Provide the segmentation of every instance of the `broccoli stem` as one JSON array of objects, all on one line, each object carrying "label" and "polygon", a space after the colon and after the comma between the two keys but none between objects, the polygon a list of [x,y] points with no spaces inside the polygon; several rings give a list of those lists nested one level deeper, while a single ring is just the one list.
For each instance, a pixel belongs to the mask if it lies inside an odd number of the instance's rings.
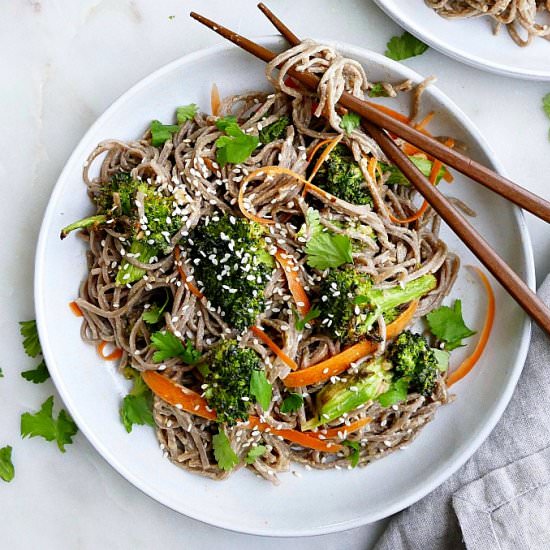
[{"label": "broccoli stem", "polygon": [[301,429],[309,430],[332,421],[353,410],[365,403],[373,400],[388,389],[392,376],[390,369],[392,364],[380,357],[362,365],[358,374],[347,377],[346,381],[340,381],[325,387],[317,394],[316,401],[317,416],[309,420]]},{"label": "broccoli stem", "polygon": [[[123,260],[120,265],[116,278],[116,285],[124,285],[138,281],[145,275],[146,270],[130,263],[126,260]],[[130,247],[129,253],[133,255],[138,254],[137,260],[142,263],[148,263],[151,259],[153,257],[158,254],[158,250],[145,242],[140,240],[133,240]]]},{"label": "broccoli stem", "polygon": [[437,280],[433,274],[427,274],[407,283],[403,288],[398,285],[389,289],[379,290],[371,290],[366,295],[358,296],[356,300],[358,304],[365,303],[369,304],[371,308],[371,312],[367,314],[364,323],[362,323],[363,331],[368,331],[372,326],[379,315],[384,315],[401,305],[412,301],[421,297],[432,290],[437,287]]},{"label": "broccoli stem", "polygon": [[82,229],[90,227],[96,227],[104,223],[108,218],[104,215],[94,215],[82,219],[72,223],[61,230],[60,237],[62,239],[66,238],[71,232],[75,230]]}]

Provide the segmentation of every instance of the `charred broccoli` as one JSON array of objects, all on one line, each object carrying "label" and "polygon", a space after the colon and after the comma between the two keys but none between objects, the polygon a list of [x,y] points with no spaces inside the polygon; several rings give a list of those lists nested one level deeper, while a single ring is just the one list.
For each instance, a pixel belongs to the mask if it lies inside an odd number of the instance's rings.
[{"label": "charred broccoli", "polygon": [[352,343],[368,335],[377,317],[382,314],[387,322],[391,322],[398,314],[397,307],[420,297],[436,287],[437,282],[434,276],[430,274],[411,281],[402,287],[398,285],[391,288],[382,290],[373,288],[371,280],[350,266],[344,269],[330,271],[320,284],[320,300],[317,306],[320,312],[319,318],[325,330],[334,337],[345,343]]},{"label": "charred broccoli", "polygon": [[363,175],[358,163],[356,163],[350,150],[344,144],[338,144],[332,151],[315,176],[313,180],[314,184],[335,196],[349,203],[360,205],[372,205],[373,201],[371,195],[366,186]]},{"label": "charred broccoli", "polygon": [[216,214],[195,228],[189,241],[195,279],[213,306],[219,308],[229,325],[241,331],[253,325],[257,316],[265,309],[264,291],[273,271],[274,261],[266,250],[263,238],[264,230],[261,225],[244,219],[224,214]]},{"label": "charred broccoli", "polygon": [[259,133],[260,142],[265,145],[273,141],[282,137],[286,129],[290,123],[290,119],[286,116],[283,116],[273,122],[260,130]]},{"label": "charred broccoli", "polygon": [[236,340],[224,340],[216,347],[211,361],[207,368],[200,369],[204,375],[206,387],[205,397],[210,407],[216,410],[218,422],[231,425],[240,420],[246,420],[251,399],[250,390],[250,381],[253,371],[262,369],[260,359],[256,352],[248,348],[240,348]]}]

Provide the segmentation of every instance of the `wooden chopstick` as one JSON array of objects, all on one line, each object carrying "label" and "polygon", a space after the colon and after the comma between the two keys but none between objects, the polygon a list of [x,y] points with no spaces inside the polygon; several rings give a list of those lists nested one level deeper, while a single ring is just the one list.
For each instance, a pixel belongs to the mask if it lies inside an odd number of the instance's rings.
[{"label": "wooden chopstick", "polygon": [[[388,157],[405,175],[434,209],[509,293],[516,301],[545,332],[550,335],[550,311],[538,297],[462,216],[454,208],[435,186],[433,186],[400,149],[389,136],[372,121],[363,119],[363,124]],[[275,53],[200,15],[193,12],[191,16],[224,37],[255,56],[268,62],[275,58]],[[311,88],[316,89],[319,79],[312,74],[288,71],[292,77]],[[291,42],[300,40],[280,21],[272,13],[270,19]],[[269,10],[263,5],[263,13]],[[352,110],[361,114],[357,109]]]},{"label": "wooden chopstick", "polygon": [[[527,190],[456,150],[421,132],[412,126],[402,122],[379,110],[362,100],[344,91],[340,99],[341,105],[355,112],[365,119],[391,132],[449,166],[454,168],[489,189],[545,221],[550,223],[550,202]],[[271,61],[277,54],[196,13],[192,12],[190,16],[250,53],[267,62]],[[299,39],[263,4],[259,4],[260,9],[280,31],[290,32],[288,38]],[[307,73],[299,73],[295,71],[288,71],[292,77],[309,87],[316,87],[317,76]]]}]

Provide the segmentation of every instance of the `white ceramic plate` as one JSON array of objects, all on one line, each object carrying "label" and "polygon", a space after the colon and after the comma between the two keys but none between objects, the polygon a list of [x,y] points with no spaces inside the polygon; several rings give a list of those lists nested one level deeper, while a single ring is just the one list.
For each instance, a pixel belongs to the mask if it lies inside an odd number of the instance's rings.
[{"label": "white ceramic plate", "polygon": [[480,18],[460,20],[446,20],[438,15],[421,0],[375,0],[381,9],[401,26],[434,48],[458,60],[480,69],[512,77],[539,80],[550,80],[550,42],[543,39],[535,39],[528,47],[522,48],[516,45],[510,37],[506,29],[502,29],[498,36],[493,36],[491,21],[487,18]]},{"label": "white ceramic plate", "polygon": [[[498,311],[490,345],[477,369],[456,387],[457,401],[439,411],[436,418],[407,450],[398,452],[366,468],[349,471],[307,471],[295,464],[291,469],[297,473],[282,474],[278,488],[243,470],[224,482],[215,482],[187,473],[163,458],[151,428],[137,427],[127,435],[118,417],[120,401],[128,386],[112,364],[99,359],[93,347],[82,343],[79,336],[80,321],[71,314],[67,304],[74,299],[85,273],[85,246],[77,237],[59,241],[60,228],[92,211],[81,176],[83,161],[98,142],[107,138],[132,139],[142,134],[151,119],[172,120],[175,106],[193,102],[208,110],[212,77],[224,95],[251,89],[267,89],[262,64],[236,48],[223,46],[194,53],[170,64],[143,80],[121,97],[97,120],[75,149],[55,187],[42,226],[36,258],[35,296],[38,325],[43,349],[54,382],[79,427],[105,459],[134,485],[164,504],[191,517],[232,530],[274,536],[313,535],[347,529],[388,516],[418,500],[439,485],[473,453],[494,426],[510,398],[524,362],[529,339],[529,323],[518,307],[494,282]],[[534,285],[534,269],[527,229],[519,210],[479,186],[457,177],[452,187],[445,187],[482,213],[472,222],[528,283]],[[454,136],[468,144],[473,157],[497,169],[501,168],[474,126],[450,100],[433,87],[424,95],[426,108],[438,112],[435,132]],[[372,79],[422,81],[422,76],[380,55],[341,43],[339,50],[363,63]],[[480,328],[484,313],[482,291],[473,277],[463,270],[452,295],[462,297],[468,325]],[[454,235],[444,231],[448,244],[467,263],[476,262]],[[282,45],[277,38],[262,39],[263,44],[275,49]],[[460,360],[460,349],[454,361]]]}]

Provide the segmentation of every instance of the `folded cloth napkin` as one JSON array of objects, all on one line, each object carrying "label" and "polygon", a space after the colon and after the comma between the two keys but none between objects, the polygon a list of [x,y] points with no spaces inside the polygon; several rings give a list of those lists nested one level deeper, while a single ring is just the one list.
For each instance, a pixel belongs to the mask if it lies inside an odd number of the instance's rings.
[{"label": "folded cloth napkin", "polygon": [[[527,361],[513,397],[504,414],[494,430],[472,458],[446,482],[423,499],[393,518],[374,550],[452,550],[466,548],[470,550],[550,550],[550,340],[537,326],[533,325],[533,334]],[[550,274],[539,290],[538,295],[545,303],[550,304]]]}]

